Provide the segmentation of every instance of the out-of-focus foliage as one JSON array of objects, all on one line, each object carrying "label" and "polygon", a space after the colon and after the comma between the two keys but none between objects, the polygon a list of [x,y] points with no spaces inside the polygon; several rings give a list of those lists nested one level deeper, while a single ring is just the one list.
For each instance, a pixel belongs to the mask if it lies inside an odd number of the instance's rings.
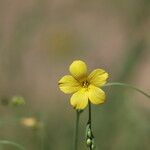
[{"label": "out-of-focus foliage", "polygon": [[21,96],[13,96],[10,102],[11,105],[16,106],[21,106],[25,105],[25,99]]},{"label": "out-of-focus foliage", "polygon": [[[88,0],[84,1],[66,0],[41,0],[1,0],[0,3],[0,103],[0,138],[18,143],[30,150],[68,150],[72,149],[72,141],[75,117],[75,113],[69,103],[69,97],[64,95],[58,90],[57,83],[59,78],[68,70],[67,66],[75,59],[81,59],[87,62],[90,69],[99,68],[103,68],[110,73],[110,81],[118,81],[130,83],[148,92],[150,88],[149,76],[150,72],[150,32],[149,28],[150,24],[150,0],[117,0],[111,1],[99,0]],[[126,89],[115,88],[107,89],[107,102],[103,105],[92,107],[92,114],[93,128],[97,150],[149,150],[150,128],[149,124],[150,106],[150,101],[141,95]],[[86,146],[84,136],[87,119],[86,109],[81,117],[80,128],[80,132],[79,149],[86,150]],[[9,103],[14,95],[22,95],[26,101],[26,105],[22,107],[10,107]],[[34,118],[41,125],[35,130],[32,128],[26,128],[20,121],[25,118]],[[13,150],[15,148],[8,145],[0,145],[0,149]],[[30,124],[35,122],[30,120]]]}]

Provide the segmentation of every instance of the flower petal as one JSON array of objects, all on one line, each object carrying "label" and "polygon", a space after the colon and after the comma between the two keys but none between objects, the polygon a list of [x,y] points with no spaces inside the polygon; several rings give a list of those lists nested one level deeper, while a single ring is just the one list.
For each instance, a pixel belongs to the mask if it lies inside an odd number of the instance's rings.
[{"label": "flower petal", "polygon": [[92,84],[96,86],[101,86],[105,84],[108,77],[108,73],[107,73],[102,69],[95,69],[95,70],[91,72],[91,73],[88,77],[88,82],[89,80],[90,84]]},{"label": "flower petal", "polygon": [[105,92],[99,88],[95,86],[91,85],[88,87],[88,93],[89,101],[90,99],[91,103],[96,104],[104,103],[105,99],[106,95],[105,97]]},{"label": "flower petal", "polygon": [[60,89],[60,90],[67,94],[73,93],[81,89],[80,83],[73,77],[71,75],[67,75],[63,77],[59,80],[58,84]]},{"label": "flower petal", "polygon": [[77,61],[72,61],[74,62],[70,65],[69,70],[72,75],[78,80],[82,80],[84,77],[85,79],[85,77],[87,74],[87,67],[85,63],[86,62],[84,62],[80,60],[75,60]]},{"label": "flower petal", "polygon": [[88,104],[88,96],[87,89],[84,89],[84,88],[80,90],[72,95],[70,102],[72,106],[76,109],[84,109]]}]

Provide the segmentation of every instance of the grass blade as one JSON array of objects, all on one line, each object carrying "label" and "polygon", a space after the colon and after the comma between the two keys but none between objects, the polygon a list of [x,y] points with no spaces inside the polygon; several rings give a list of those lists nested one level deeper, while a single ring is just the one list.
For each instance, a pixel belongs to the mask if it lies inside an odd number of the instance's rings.
[{"label": "grass blade", "polygon": [[4,140],[0,140],[0,146],[1,144],[6,145],[10,145],[14,146],[19,149],[22,150],[26,150],[24,147],[19,144],[16,143],[11,141]]}]

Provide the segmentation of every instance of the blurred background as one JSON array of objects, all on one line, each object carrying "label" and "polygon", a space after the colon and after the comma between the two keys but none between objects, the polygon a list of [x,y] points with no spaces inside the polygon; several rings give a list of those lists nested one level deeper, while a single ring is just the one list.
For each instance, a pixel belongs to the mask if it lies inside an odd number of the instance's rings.
[{"label": "blurred background", "polygon": [[[149,93],[150,89],[150,83],[149,79],[150,69],[150,1],[148,0],[84,0],[81,1],[77,0],[0,0],[0,140],[8,140],[13,141],[22,145],[28,150],[72,150],[72,146],[75,118],[75,110],[71,107],[69,102],[70,96],[62,93],[58,88],[58,80],[64,75],[69,73],[68,68],[72,61],[76,59],[84,60],[88,65],[90,71],[96,68],[104,68],[110,75],[109,82],[122,82],[129,83]],[[150,150],[149,142],[150,136],[150,100],[140,94],[129,89],[116,87],[105,88],[107,95],[107,101],[104,105],[92,106],[92,112],[93,130],[97,146],[97,150]],[[79,138],[79,150],[87,150],[85,143],[85,128],[87,120],[87,110],[81,115]],[[13,97],[18,95],[21,96],[26,100],[26,105],[20,106],[16,106],[10,105]],[[15,147],[8,145],[0,145],[0,150],[16,150]]]}]

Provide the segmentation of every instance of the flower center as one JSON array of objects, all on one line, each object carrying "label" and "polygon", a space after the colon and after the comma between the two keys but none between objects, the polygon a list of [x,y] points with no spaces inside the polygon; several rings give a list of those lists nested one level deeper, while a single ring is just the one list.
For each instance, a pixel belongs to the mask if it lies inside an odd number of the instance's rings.
[{"label": "flower center", "polygon": [[82,82],[82,86],[83,88],[87,88],[89,84],[88,81],[87,82],[86,80]]}]

